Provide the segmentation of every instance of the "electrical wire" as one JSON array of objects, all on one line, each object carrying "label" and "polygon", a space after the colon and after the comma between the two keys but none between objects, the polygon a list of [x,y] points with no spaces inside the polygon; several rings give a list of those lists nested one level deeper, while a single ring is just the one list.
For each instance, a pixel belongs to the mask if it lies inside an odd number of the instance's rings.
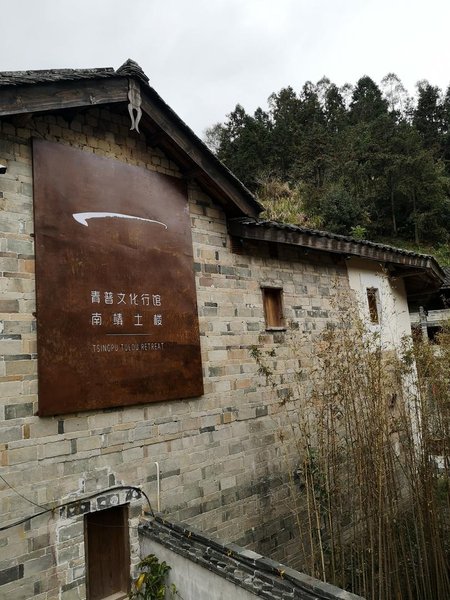
[{"label": "electrical wire", "polygon": [[46,510],[48,507],[43,506],[37,503],[25,496],[11,485],[1,474],[0,476],[1,480],[12,490],[19,496],[31,504],[41,509]]},{"label": "electrical wire", "polygon": [[150,501],[146,493],[140,488],[136,486],[126,485],[120,485],[97,491],[96,492],[75,500],[71,500],[48,508],[38,505],[21,494],[5,481],[2,476],[0,476],[10,488],[20,496],[43,510],[32,515],[25,517],[7,525],[0,527],[0,532],[5,531],[29,521],[35,518],[73,504],[77,502],[82,502],[99,496],[106,493],[122,490],[132,490],[141,494],[146,500],[149,506],[152,517],[156,517]]}]

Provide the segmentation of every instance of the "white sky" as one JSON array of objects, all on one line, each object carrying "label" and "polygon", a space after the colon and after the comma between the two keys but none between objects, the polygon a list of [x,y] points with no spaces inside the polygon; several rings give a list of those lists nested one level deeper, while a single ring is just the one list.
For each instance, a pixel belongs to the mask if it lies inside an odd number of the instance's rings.
[{"label": "white sky", "polygon": [[121,0],[0,0],[0,71],[55,68],[119,67],[128,57],[136,60],[150,78],[150,83],[163,98],[198,135],[202,136],[205,128],[221,120],[239,103],[252,113],[260,104],[265,109],[267,97],[288,84],[298,91],[306,80],[318,81],[324,74],[339,86],[348,81],[353,84],[363,75],[370,75],[378,84],[387,72],[396,72],[411,94],[418,80],[425,79],[445,89],[450,82],[450,0]]}]

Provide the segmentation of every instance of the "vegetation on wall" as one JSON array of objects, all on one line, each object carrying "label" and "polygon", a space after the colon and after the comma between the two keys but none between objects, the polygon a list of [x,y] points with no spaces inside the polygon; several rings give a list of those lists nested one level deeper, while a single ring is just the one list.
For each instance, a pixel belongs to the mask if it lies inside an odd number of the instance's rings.
[{"label": "vegetation on wall", "polygon": [[[291,343],[297,356],[298,368],[289,373],[278,373],[273,349],[267,352],[257,347],[251,349],[261,375],[271,383],[275,394],[281,383],[284,389],[278,413],[280,439],[293,470],[289,487],[292,510],[296,518],[302,570],[372,600],[447,600],[450,595],[450,328],[441,333],[439,348],[418,340],[414,346],[406,340],[399,354],[382,346],[378,335],[367,331],[346,301],[340,300],[340,321],[332,324],[314,341],[312,354],[307,353],[308,344],[298,332],[291,332]],[[296,443],[294,463],[290,451],[292,440]]]},{"label": "vegetation on wall", "polygon": [[[416,97],[411,98],[396,75],[388,74],[379,85],[365,75],[353,86],[347,84],[340,88],[325,78],[314,84],[307,82],[298,94],[291,86],[269,96],[267,111],[259,108],[250,116],[240,104],[229,114],[226,122],[217,124],[206,131],[206,142],[217,155],[259,198],[266,207],[268,217],[309,226],[319,226],[337,233],[351,234],[354,227],[362,228],[370,239],[408,240],[417,245],[425,241],[439,247],[448,243],[450,234],[450,87],[445,94],[426,81],[419,82]],[[282,190],[281,198],[269,188]]]},{"label": "vegetation on wall", "polygon": [[164,561],[160,562],[154,554],[150,554],[137,564],[139,573],[135,581],[133,582],[132,589],[129,595],[130,600],[165,600],[168,593],[172,599],[176,596],[181,598],[174,584],[168,585],[166,581],[171,567]]}]

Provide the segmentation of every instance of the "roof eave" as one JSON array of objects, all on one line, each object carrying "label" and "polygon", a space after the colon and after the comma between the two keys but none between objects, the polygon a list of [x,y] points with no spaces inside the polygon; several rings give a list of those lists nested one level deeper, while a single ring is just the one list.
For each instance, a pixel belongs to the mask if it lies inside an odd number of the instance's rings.
[{"label": "roof eave", "polygon": [[[188,171],[206,190],[220,201],[224,207],[232,216],[244,215],[255,218],[263,209],[253,195],[214,155],[209,149],[182,120],[142,78],[132,75],[141,84],[142,110],[162,134],[166,147],[173,147],[179,154],[187,156],[190,167]],[[0,91],[0,117],[58,111],[67,109],[107,105],[128,102],[129,75],[125,72],[120,73],[105,70],[104,74],[83,79],[48,81],[26,84],[1,86]]]},{"label": "roof eave", "polygon": [[228,230],[231,235],[243,239],[255,240],[297,246],[305,249],[339,255],[346,259],[351,258],[360,258],[395,267],[390,270],[390,276],[394,278],[403,278],[414,271],[413,275],[421,278],[425,277],[428,285],[439,287],[444,280],[445,274],[435,259],[431,256],[408,253],[396,249],[374,244],[367,244],[333,236],[328,237],[324,232],[310,232],[292,229],[285,229],[274,227],[267,227],[243,223],[238,220],[228,220]]},{"label": "roof eave", "polygon": [[126,77],[103,77],[103,78],[71,80],[4,86],[0,87],[0,117],[56,111],[69,108],[88,107],[127,101],[128,83]]}]

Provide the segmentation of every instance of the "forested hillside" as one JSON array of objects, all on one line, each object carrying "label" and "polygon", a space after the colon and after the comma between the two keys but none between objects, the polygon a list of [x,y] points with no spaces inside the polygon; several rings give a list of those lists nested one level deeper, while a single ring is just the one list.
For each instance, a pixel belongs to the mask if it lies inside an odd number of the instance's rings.
[{"label": "forested hillside", "polygon": [[215,125],[206,131],[206,142],[217,155],[259,198],[267,208],[267,215],[272,218],[376,240],[389,241],[394,244],[432,247],[445,259],[450,237],[450,86],[445,93],[425,80],[418,84],[416,96],[411,98],[396,75],[388,74],[379,85],[365,75],[353,86],[347,84],[341,88],[324,78],[315,85],[308,81],[298,93],[289,86],[269,96],[267,110],[259,108],[251,116],[238,104],[224,123]]}]

